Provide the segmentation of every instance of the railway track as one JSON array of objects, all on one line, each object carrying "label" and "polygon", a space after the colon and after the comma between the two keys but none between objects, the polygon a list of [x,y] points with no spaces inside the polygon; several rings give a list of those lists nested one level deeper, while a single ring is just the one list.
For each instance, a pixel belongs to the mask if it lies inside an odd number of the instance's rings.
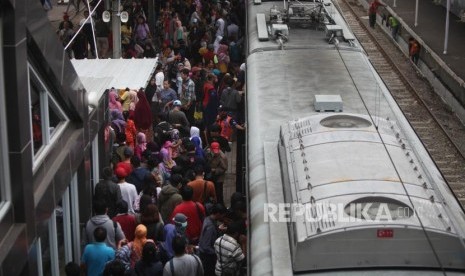
[{"label": "railway track", "polygon": [[417,72],[415,67],[379,26],[374,29],[368,28],[368,20],[366,11],[357,1],[339,0],[339,7],[356,37],[368,55],[373,65],[421,140],[461,204],[465,208],[465,127],[434,92],[428,82]]}]

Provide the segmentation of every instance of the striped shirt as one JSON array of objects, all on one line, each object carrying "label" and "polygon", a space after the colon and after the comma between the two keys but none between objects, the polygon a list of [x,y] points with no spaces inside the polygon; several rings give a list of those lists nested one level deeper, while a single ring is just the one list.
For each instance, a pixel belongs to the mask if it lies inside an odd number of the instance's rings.
[{"label": "striped shirt", "polygon": [[232,237],[226,234],[216,240],[214,245],[216,256],[217,254],[217,260],[215,268],[215,275],[222,275],[225,269],[230,270],[237,270],[238,266],[238,262],[242,261],[245,257],[242,251],[240,244]]},{"label": "striped shirt", "polygon": [[187,78],[187,79],[183,81],[179,92],[182,105],[185,105],[189,103],[193,103],[195,100],[196,99],[195,94],[195,83],[189,78]]}]

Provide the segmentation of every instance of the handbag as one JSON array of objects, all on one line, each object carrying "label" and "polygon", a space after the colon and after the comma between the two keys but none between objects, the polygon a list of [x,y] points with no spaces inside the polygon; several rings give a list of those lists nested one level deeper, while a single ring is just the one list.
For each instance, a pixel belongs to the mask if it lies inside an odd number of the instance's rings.
[{"label": "handbag", "polygon": [[195,107],[194,116],[193,114],[194,120],[198,121],[202,121],[203,119],[203,112],[200,106],[198,105],[200,104],[196,104]]}]

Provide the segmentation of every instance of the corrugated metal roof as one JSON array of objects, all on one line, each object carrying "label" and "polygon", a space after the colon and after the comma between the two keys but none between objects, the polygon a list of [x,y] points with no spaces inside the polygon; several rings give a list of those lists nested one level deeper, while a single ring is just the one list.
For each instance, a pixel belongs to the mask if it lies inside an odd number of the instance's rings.
[{"label": "corrugated metal roof", "polygon": [[[150,77],[153,73],[157,64],[157,59],[83,59],[79,60],[73,59],[71,61],[86,90],[89,94],[89,98],[98,101],[106,90],[112,87],[119,89],[122,89],[128,87],[131,89],[138,89],[147,85]],[[92,104],[90,100],[88,104]]]}]

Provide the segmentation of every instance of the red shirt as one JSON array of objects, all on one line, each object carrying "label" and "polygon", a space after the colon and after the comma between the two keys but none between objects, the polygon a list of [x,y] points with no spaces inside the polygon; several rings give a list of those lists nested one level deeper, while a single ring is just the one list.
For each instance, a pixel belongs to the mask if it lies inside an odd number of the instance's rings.
[{"label": "red shirt", "polygon": [[382,4],[376,0],[374,1],[370,4],[369,11],[370,14],[374,14],[376,13],[379,6],[386,6]]},{"label": "red shirt", "polygon": [[206,67],[209,63],[211,59],[212,60],[214,61],[215,53],[213,51],[209,50],[208,49],[208,53],[207,51],[203,56],[204,62]]},{"label": "red shirt", "polygon": [[[182,203],[176,206],[170,218],[170,223],[176,214],[181,213],[187,216],[187,223],[188,223],[186,231],[186,235],[189,240],[194,240],[199,238],[201,233],[203,221],[199,218],[199,210],[202,215],[205,219],[205,209],[203,205],[199,203],[196,203],[192,201],[183,201]],[[196,205],[197,204],[198,208],[197,209]]]},{"label": "red shirt", "polygon": [[124,214],[120,215],[114,216],[112,220],[119,223],[123,232],[124,232],[126,239],[130,242],[134,240],[135,234],[136,225],[136,221],[134,216],[129,214]]},{"label": "red shirt", "polygon": [[206,107],[209,101],[209,91],[213,89],[214,89],[214,87],[211,83],[207,82],[206,81],[203,87],[203,100],[202,105],[203,103],[203,108],[207,108]]}]

